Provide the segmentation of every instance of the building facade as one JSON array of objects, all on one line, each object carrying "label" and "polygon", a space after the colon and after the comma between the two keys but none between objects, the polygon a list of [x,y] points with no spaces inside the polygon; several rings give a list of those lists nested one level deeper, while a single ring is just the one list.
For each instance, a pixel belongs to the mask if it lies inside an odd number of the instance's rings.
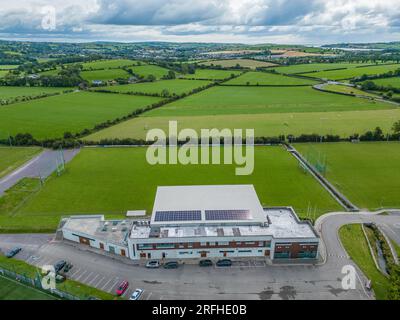
[{"label": "building facade", "polygon": [[62,229],[65,239],[78,242],[124,256],[133,260],[166,260],[239,258],[248,257],[264,257],[271,260],[282,259],[318,259],[319,238],[312,226],[307,222],[301,222],[292,208],[288,207],[276,208],[263,208],[252,185],[233,185],[231,186],[202,186],[158,187],[151,220],[141,219],[121,221],[105,221],[103,216],[72,217],[67,219]]}]

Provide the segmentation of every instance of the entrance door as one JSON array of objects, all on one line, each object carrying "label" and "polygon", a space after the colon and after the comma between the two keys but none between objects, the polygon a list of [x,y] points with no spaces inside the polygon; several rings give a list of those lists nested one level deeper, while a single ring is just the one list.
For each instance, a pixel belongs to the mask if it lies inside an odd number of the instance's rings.
[{"label": "entrance door", "polygon": [[151,253],[148,253],[148,259],[151,259]]},{"label": "entrance door", "polygon": [[79,242],[82,244],[86,245],[90,245],[90,240],[86,238],[80,237],[79,238]]},{"label": "entrance door", "polygon": [[121,255],[125,257],[126,257],[126,251],[123,249],[121,249]]},{"label": "entrance door", "polygon": [[207,252],[201,252],[201,258],[206,258],[207,256]]},{"label": "entrance door", "polygon": [[99,244],[100,248],[100,249],[104,250],[104,244],[102,243]]},{"label": "entrance door", "polygon": [[227,252],[224,252],[223,255],[225,257],[227,257]]}]

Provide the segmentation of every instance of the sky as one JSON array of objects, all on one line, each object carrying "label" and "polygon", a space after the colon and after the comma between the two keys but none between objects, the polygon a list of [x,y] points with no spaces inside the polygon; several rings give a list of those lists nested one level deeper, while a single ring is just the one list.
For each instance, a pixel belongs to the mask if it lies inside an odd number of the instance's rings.
[{"label": "sky", "polygon": [[268,43],[316,45],[347,42],[377,42],[400,41],[400,0],[19,0],[15,1],[0,0],[0,39],[21,40],[78,42],[101,41],[139,42],[144,41],[199,42],[245,43],[252,44]]}]

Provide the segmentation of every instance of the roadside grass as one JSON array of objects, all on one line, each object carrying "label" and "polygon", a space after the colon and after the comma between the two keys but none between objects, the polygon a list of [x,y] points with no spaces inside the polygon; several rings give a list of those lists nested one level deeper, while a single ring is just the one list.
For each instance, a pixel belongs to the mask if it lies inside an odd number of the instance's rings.
[{"label": "roadside grass", "polygon": [[18,219],[21,227],[34,229],[38,223],[49,223],[48,228],[56,228],[59,220],[62,216],[81,214],[105,214],[109,216],[123,218],[128,210],[144,210],[151,213],[157,186],[195,185],[254,184],[263,206],[294,206],[300,217],[314,219],[325,212],[339,210],[340,206],[331,197],[312,177],[299,168],[297,161],[282,147],[255,147],[255,172],[249,176],[235,176],[236,165],[150,165],[146,160],[147,148],[85,148],[67,166],[66,172],[60,177],[53,177],[48,180],[42,189],[14,214],[12,218],[4,221],[3,228],[7,228],[14,219]]},{"label": "roadside grass", "polygon": [[323,71],[310,74],[305,75],[315,78],[324,79],[339,80],[344,79],[349,79],[362,76],[363,75],[370,75],[381,74],[386,73],[390,71],[394,71],[400,68],[400,64],[392,64],[390,65],[381,65],[365,67],[357,68],[352,68],[341,70],[337,70]]},{"label": "roadside grass", "polygon": [[195,74],[188,74],[181,76],[184,78],[193,79],[197,79],[218,80],[222,80],[230,78],[232,74],[234,75],[238,75],[242,73],[242,71],[228,70],[203,69],[196,69]]},{"label": "roadside grass", "polygon": [[197,131],[199,135],[201,129],[214,128],[222,129],[226,128],[233,129],[241,128],[243,129],[250,128],[255,130],[255,136],[259,137],[263,136],[268,137],[291,134],[297,136],[301,134],[312,134],[316,133],[324,135],[328,134],[337,135],[346,138],[355,133],[361,134],[378,126],[386,133],[390,132],[394,122],[400,118],[400,108],[395,109],[364,111],[330,112],[298,113],[278,113],[260,114],[226,115],[186,116],[165,116],[143,117],[134,118],[97,132],[84,138],[86,141],[99,141],[106,138],[136,138],[145,139],[148,130],[153,129],[162,129],[167,133],[169,120],[177,120],[179,128],[191,128]]},{"label": "roadside grass", "polygon": [[5,176],[31,159],[39,153],[42,149],[39,147],[4,147],[0,146],[0,178]]},{"label": "roadside grass", "polygon": [[345,195],[360,208],[366,208],[372,210],[387,208],[395,208],[400,206],[400,142],[378,142],[350,143],[342,142],[344,143],[300,144],[295,144],[295,147],[305,156],[312,153],[326,158],[328,167],[326,177],[332,183]]},{"label": "roadside grass", "polygon": [[372,283],[372,287],[374,291],[375,295],[378,300],[383,300],[387,299],[388,291],[390,284],[388,279],[382,273],[378,271],[371,256],[369,248],[360,224],[353,225],[347,225],[342,227],[339,231],[339,236],[344,247],[351,258],[359,267],[366,276]]},{"label": "roadside grass", "polygon": [[[76,296],[82,299],[87,299],[93,297],[102,300],[119,300],[117,297],[111,294],[72,280],[67,279],[66,281],[60,284],[57,284],[57,289],[61,290]],[[9,259],[4,256],[0,254],[0,267],[17,273],[33,279],[40,275],[40,270],[34,266],[30,265],[23,261],[12,258],[13,259]]]},{"label": "roadside grass", "polygon": [[77,133],[87,128],[91,130],[95,125],[127,115],[138,109],[160,101],[161,98],[141,96],[115,95],[105,93],[83,92],[78,93],[72,93],[4,106],[0,108],[0,138],[7,139],[9,134],[14,135],[27,132],[32,134],[36,139],[57,138],[62,138],[65,132]]},{"label": "roadside grass", "polygon": [[124,79],[131,77],[129,73],[122,69],[105,69],[105,70],[83,71],[80,74],[83,79],[90,82],[93,81],[97,80],[102,81],[107,81],[121,78]]},{"label": "roadside grass", "polygon": [[103,87],[97,89],[115,92],[124,93],[137,93],[158,94],[162,94],[163,90],[167,90],[169,94],[174,94],[179,95],[184,93],[188,93],[194,89],[209,85],[212,82],[201,80],[190,80],[177,79],[173,80],[162,80],[154,82],[144,82],[140,83],[123,85]]},{"label": "roadside grass", "polygon": [[395,109],[394,105],[388,103],[371,101],[359,98],[318,91],[310,87],[245,87],[217,86],[171,103],[162,107],[151,111],[142,115],[147,117],[156,116],[185,116],[247,114],[284,113],[317,112],[329,112]]},{"label": "roadside grass", "polygon": [[265,72],[248,72],[234,79],[230,80],[223,85],[261,85],[284,86],[309,85],[311,85],[318,83],[313,80],[291,77],[278,74],[269,73]]},{"label": "roadside grass", "polygon": [[349,94],[366,96],[374,98],[379,98],[379,96],[370,93],[365,91],[363,91],[357,88],[343,85],[337,85],[331,84],[323,87],[322,89],[325,90],[342,93]]},{"label": "roadside grass", "polygon": [[49,294],[47,294],[39,290],[30,287],[21,283],[0,276],[0,300],[57,300],[57,298]]}]

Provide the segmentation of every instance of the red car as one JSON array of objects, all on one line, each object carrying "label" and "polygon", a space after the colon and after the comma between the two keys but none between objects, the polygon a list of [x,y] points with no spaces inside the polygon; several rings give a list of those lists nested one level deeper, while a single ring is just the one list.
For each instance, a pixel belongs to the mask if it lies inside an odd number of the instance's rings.
[{"label": "red car", "polygon": [[123,281],[119,286],[116,291],[116,293],[118,296],[122,296],[126,291],[128,289],[129,285],[128,281]]}]

